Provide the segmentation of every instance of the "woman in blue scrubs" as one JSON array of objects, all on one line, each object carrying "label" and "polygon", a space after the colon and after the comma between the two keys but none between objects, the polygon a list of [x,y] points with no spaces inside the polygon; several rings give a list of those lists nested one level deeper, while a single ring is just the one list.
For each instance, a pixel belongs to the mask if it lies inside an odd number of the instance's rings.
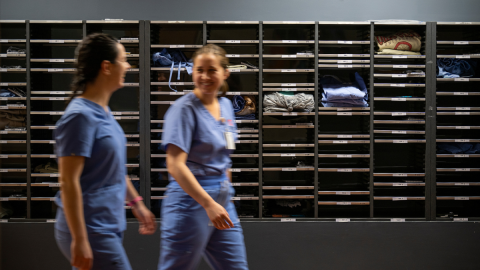
[{"label": "woman in blue scrubs", "polygon": [[161,246],[160,259],[158,269],[179,270],[196,269],[202,254],[214,270],[240,269],[248,269],[242,229],[234,206],[230,199],[234,192],[231,182],[230,168],[232,163],[229,156],[235,148],[236,127],[232,103],[226,98],[218,96],[219,90],[224,95],[228,88],[225,81],[229,75],[227,58],[223,49],[211,43],[198,50],[194,55],[193,80],[195,84],[194,91],[180,98],[166,112],[162,145],[167,154],[167,165],[170,183],[162,207]]},{"label": "woman in blue scrubs", "polygon": [[132,211],[140,222],[139,233],[144,234],[153,234],[156,226],[154,216],[145,206],[130,180],[126,175],[126,140],[124,132],[113,116],[108,105],[111,95],[118,89],[123,87],[125,73],[130,66],[126,59],[125,48],[114,38],[105,34],[93,34],[86,37],[78,47],[76,53],[76,72],[72,88],[74,94],[63,115],[56,125],[55,137],[60,176],[61,190],[57,195],[56,202],[58,206],[55,228],[55,235],[58,246],[64,255],[71,263],[74,269],[96,269],[100,270],[117,269],[127,270],[131,267],[122,244],[123,232],[126,228],[125,201],[132,206]]}]

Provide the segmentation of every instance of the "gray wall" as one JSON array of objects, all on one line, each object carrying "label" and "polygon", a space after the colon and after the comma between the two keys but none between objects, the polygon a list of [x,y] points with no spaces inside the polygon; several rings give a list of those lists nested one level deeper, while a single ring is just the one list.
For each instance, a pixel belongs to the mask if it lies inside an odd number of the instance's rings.
[{"label": "gray wall", "polygon": [[297,20],[332,21],[349,20],[407,19],[429,21],[480,21],[480,0],[474,0],[322,0],[162,0],[4,0],[0,0],[0,19],[51,19],[95,19],[114,18],[148,20],[258,20],[262,21],[273,20]]}]

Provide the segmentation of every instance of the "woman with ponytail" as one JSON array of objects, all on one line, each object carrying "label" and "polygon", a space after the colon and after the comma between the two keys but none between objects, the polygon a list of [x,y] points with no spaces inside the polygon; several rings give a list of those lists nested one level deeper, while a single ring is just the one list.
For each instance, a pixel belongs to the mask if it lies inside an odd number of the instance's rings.
[{"label": "woman with ponytail", "polygon": [[229,76],[228,60],[223,49],[210,43],[199,50],[194,54],[193,80],[195,84],[194,91],[180,98],[170,107],[165,116],[165,123],[163,129],[162,146],[167,154],[167,165],[170,183],[162,207],[161,246],[160,259],[158,269],[179,270],[194,270],[203,254],[212,268],[217,270],[240,269],[248,269],[242,229],[234,206],[231,200],[234,190],[231,184],[231,160],[229,156],[235,148],[236,126],[232,104],[227,98],[219,97],[219,91],[223,97],[229,89],[226,80]]},{"label": "woman with ponytail", "polygon": [[124,132],[113,116],[108,106],[111,95],[118,89],[123,87],[124,79],[127,69],[131,67],[126,60],[125,48],[112,36],[104,34],[93,34],[86,37],[77,48],[75,57],[77,70],[72,85],[73,93],[62,117],[57,123],[55,132],[56,152],[58,159],[61,188],[55,201],[58,206],[55,228],[55,238],[61,251],[75,269],[127,270],[132,268],[122,245],[123,233],[126,228],[125,201],[131,206],[133,213],[140,222],[139,233],[144,234],[153,234],[155,229],[154,215],[146,208],[127,175],[126,168],[126,140]]}]

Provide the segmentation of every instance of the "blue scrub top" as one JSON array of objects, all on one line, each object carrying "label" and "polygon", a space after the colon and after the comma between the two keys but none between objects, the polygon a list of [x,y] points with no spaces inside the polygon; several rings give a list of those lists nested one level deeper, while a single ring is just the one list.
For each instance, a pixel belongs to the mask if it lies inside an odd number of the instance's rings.
[{"label": "blue scrub top", "polygon": [[[234,151],[226,149],[226,144],[224,132],[232,132],[235,140],[237,139],[236,126],[233,108],[230,100],[223,97],[219,98],[219,102],[221,110],[221,117],[225,119],[224,121],[217,121],[193,93],[189,93],[176,101],[168,110],[165,116],[165,122],[163,127],[162,142],[162,147],[165,151],[169,144],[174,144],[188,154],[186,165],[198,179],[205,176],[220,176],[225,173],[231,167],[232,163],[229,155]],[[170,181],[174,180],[173,177],[169,176]]]},{"label": "blue scrub top", "polygon": [[[126,192],[126,139],[122,128],[114,118],[111,112],[106,113],[102,106],[89,100],[81,98],[74,98],[66,109],[64,114],[57,123],[54,135],[56,142],[56,157],[75,156],[85,156],[84,168],[80,178],[84,208],[85,221],[88,233],[119,232],[126,230],[125,204]],[[69,232],[64,213],[61,198],[61,192],[57,192],[56,203],[59,207],[57,213],[57,220],[55,228],[61,231]]]}]

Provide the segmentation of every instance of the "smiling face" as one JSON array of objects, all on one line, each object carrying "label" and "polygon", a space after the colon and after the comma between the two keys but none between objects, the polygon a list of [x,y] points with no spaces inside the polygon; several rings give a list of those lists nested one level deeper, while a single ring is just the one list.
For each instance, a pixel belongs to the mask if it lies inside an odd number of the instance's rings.
[{"label": "smiling face", "polygon": [[228,78],[229,72],[221,65],[219,57],[211,53],[205,53],[197,56],[194,61],[193,74],[193,81],[197,89],[201,91],[202,95],[217,95],[220,88],[226,79]]}]

